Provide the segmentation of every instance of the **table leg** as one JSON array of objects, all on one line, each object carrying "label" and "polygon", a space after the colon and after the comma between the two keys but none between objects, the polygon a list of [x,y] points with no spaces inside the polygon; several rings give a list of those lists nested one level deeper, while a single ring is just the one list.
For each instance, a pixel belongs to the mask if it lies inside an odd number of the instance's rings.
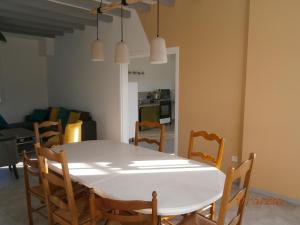
[{"label": "table leg", "polygon": [[13,165],[13,169],[15,176],[16,179],[19,179],[18,171],[17,170],[16,165]]}]

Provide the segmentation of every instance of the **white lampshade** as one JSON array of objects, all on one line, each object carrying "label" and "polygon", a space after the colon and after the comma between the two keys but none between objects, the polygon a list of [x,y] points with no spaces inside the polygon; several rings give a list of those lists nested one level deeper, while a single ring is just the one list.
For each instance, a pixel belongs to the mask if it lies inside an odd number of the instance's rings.
[{"label": "white lampshade", "polygon": [[164,39],[160,37],[157,37],[151,41],[150,54],[150,63],[153,64],[163,64],[168,62],[167,56],[167,52],[166,43],[165,39]]},{"label": "white lampshade", "polygon": [[120,64],[129,64],[129,51],[127,43],[123,41],[119,42],[118,42],[116,46],[115,53],[115,63]]},{"label": "white lampshade", "polygon": [[104,61],[104,57],[103,44],[101,40],[95,40],[92,42],[91,51],[91,60],[94,61]]}]

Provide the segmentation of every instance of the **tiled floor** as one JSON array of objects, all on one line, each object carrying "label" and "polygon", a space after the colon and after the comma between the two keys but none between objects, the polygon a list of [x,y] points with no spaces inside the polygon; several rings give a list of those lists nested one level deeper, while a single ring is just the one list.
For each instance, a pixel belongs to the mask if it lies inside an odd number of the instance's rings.
[{"label": "tiled floor", "polygon": [[[272,198],[252,193],[250,193],[249,203],[246,209],[243,225],[300,225],[300,206],[297,206],[280,201],[273,201],[271,205],[265,203]],[[23,225],[27,224],[27,215],[25,198],[22,169],[19,169],[20,175],[20,179],[16,180],[11,172],[9,172],[7,168],[0,168],[0,225]],[[34,215],[34,225],[47,225],[47,220],[39,215]],[[228,213],[233,215],[233,212]]]}]

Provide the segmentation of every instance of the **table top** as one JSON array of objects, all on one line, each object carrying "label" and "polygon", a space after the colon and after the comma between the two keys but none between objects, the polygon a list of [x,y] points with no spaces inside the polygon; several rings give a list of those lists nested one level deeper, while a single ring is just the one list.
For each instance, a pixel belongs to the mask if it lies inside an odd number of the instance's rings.
[{"label": "table top", "polygon": [[[179,215],[189,213],[202,208],[218,200],[222,196],[225,176],[220,170],[206,164],[183,158],[173,155],[167,154],[137,146],[109,141],[101,141],[97,140],[59,146],[53,149],[54,151],[65,150],[67,155],[69,169],[72,179],[94,189],[96,193],[102,196],[120,200],[141,200],[150,201],[152,191],[156,191],[158,198],[158,214],[162,216],[171,215]],[[57,164],[49,162],[50,167],[60,173],[60,169]],[[145,210],[144,213],[150,213]]]},{"label": "table top", "polygon": [[34,137],[34,132],[30,130],[23,128],[11,128],[9,129],[4,129],[0,131],[0,135],[1,134],[4,136],[16,136],[17,138],[21,138]]}]

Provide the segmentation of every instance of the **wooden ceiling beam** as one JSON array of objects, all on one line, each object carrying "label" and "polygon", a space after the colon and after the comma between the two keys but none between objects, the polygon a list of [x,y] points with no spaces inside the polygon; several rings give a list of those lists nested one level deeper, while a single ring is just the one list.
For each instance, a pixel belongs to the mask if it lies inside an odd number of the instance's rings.
[{"label": "wooden ceiling beam", "polygon": [[47,0],[1,0],[1,2],[5,2],[13,4],[24,7],[24,6],[33,8],[37,10],[46,10],[50,12],[60,13],[61,14],[74,17],[80,18],[82,19],[93,20],[94,18],[93,16],[86,12],[86,10],[81,9],[68,6],[51,2]]},{"label": "wooden ceiling beam", "polygon": [[16,13],[12,11],[6,10],[1,9],[1,6],[0,8],[0,15],[1,17],[14,20],[14,19],[21,20],[25,22],[32,23],[36,23],[38,20],[38,22],[43,24],[46,26],[54,26],[59,27],[63,29],[76,29],[83,30],[85,25],[73,23],[68,22],[64,22],[59,20],[47,18],[31,15],[26,14],[22,13]]},{"label": "wooden ceiling beam", "polygon": [[0,31],[3,27],[3,29],[10,28],[14,29],[19,30],[29,31],[44,34],[52,34],[56,36],[57,35],[63,35],[64,33],[65,32],[54,30],[49,30],[46,28],[38,28],[28,27],[18,25],[14,25],[7,23],[2,23],[2,21],[0,21]]},{"label": "wooden ceiling beam", "polygon": [[0,25],[0,31],[12,33],[21,34],[37,36],[42,37],[55,38],[55,34],[47,32],[36,30],[29,30],[22,28],[8,26],[2,25]]},{"label": "wooden ceiling beam", "polygon": [[[25,13],[48,18],[52,18],[66,22],[70,22],[80,24],[94,26],[96,25],[96,18],[87,11],[85,10],[73,8],[68,6],[63,6],[62,9],[66,9],[66,11],[62,10],[56,10],[61,9],[59,4],[49,2],[54,6],[48,8],[44,6],[40,3],[49,3],[45,0],[28,0],[24,1],[14,0],[1,0],[0,4],[0,8],[16,12],[17,13]],[[100,15],[99,18],[100,21],[107,22],[109,23],[113,21],[113,17],[108,15]],[[78,14],[73,11],[75,9],[75,11],[79,10]],[[36,5],[32,3],[37,3]]]},{"label": "wooden ceiling beam", "polygon": [[46,10],[42,9],[38,9],[24,5],[14,4],[16,3],[9,3],[5,1],[7,0],[1,0],[0,3],[0,10],[2,9],[11,11],[11,12],[16,14],[21,13],[28,15],[31,15],[49,19],[55,19],[64,22],[74,23],[78,24],[96,26],[96,21],[94,16],[94,19],[85,19],[62,14],[60,13],[53,12]]},{"label": "wooden ceiling beam", "polygon": [[[79,0],[49,0],[47,1],[56,2],[56,4],[63,3],[71,7],[71,6],[83,9],[89,12],[90,16],[91,15],[90,11],[95,8],[99,7],[100,5],[100,0],[83,0],[85,1]],[[111,15],[120,17],[121,15],[120,9],[114,9],[110,11],[102,15]],[[124,9],[123,12],[124,19],[125,18],[130,18],[131,14],[132,13],[128,10]],[[103,7],[107,6],[108,5],[107,3],[103,3]]]},{"label": "wooden ceiling beam", "polygon": [[64,28],[56,26],[50,25],[46,25],[42,23],[36,22],[29,22],[31,23],[18,19],[11,19],[3,17],[0,16],[0,24],[7,25],[9,25],[13,27],[17,26],[19,27],[23,27],[29,30],[32,29],[39,29],[48,31],[51,33],[72,33],[74,29],[70,28]]}]

